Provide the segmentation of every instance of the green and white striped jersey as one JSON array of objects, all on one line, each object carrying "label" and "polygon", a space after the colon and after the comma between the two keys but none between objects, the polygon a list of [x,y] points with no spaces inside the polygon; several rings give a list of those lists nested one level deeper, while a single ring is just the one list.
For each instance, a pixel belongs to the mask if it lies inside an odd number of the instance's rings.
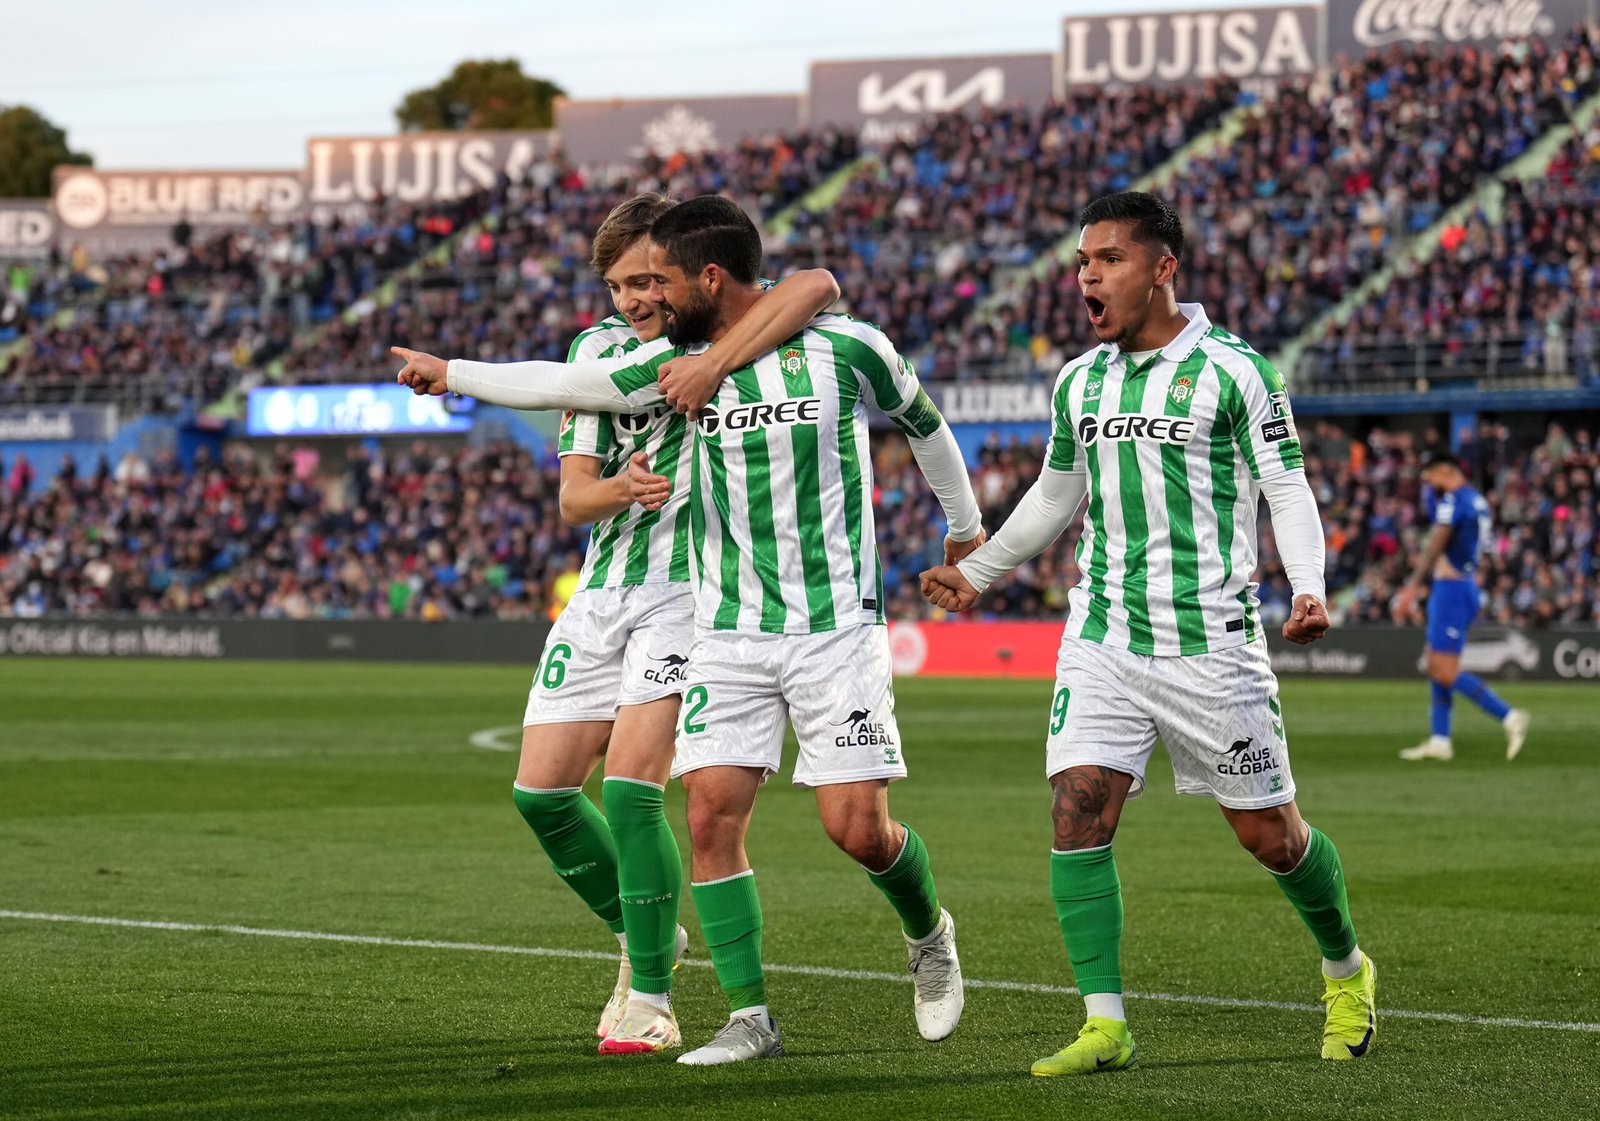
[{"label": "green and white striped jersey", "polygon": [[1086,471],[1088,503],[1076,559],[1083,577],[1069,594],[1068,632],[1077,637],[1151,655],[1193,655],[1241,645],[1260,634],[1255,585],[1258,483],[1302,467],[1302,454],[1282,378],[1268,361],[1233,334],[1211,325],[1200,304],[1179,304],[1189,323],[1176,339],[1138,366],[1114,344],[1102,345],[1066,365],[1055,386],[1053,431],[1046,462],[1059,471]]},{"label": "green and white striped jersey", "polygon": [[[697,420],[691,504],[697,621],[711,629],[774,633],[813,633],[884,621],[884,598],[872,503],[873,483],[866,406],[876,404],[910,435],[924,437],[939,431],[942,420],[906,362],[879,329],[841,315],[823,315],[786,343],[727,378]],[[657,380],[659,367],[677,352],[660,340],[634,350],[635,363],[610,373],[615,387],[636,402]]]},{"label": "green and white striped jersey", "polygon": [[[671,496],[659,511],[647,511],[637,504],[593,525],[578,587],[587,589],[689,580],[689,484],[694,444],[685,418],[663,402],[629,413],[566,412],[562,418],[558,442],[559,455],[579,454],[603,459],[601,475],[607,479],[625,471],[632,455],[641,450],[648,455],[652,471],[673,481]],[[569,350],[568,361],[614,357],[629,353],[643,345],[623,315],[614,315],[579,334]]]}]

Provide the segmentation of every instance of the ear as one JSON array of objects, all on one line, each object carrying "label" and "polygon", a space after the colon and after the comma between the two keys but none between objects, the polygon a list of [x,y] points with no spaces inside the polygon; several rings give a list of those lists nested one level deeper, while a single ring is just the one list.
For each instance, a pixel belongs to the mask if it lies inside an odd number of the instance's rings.
[{"label": "ear", "polygon": [[1164,254],[1156,261],[1155,279],[1157,288],[1164,288],[1173,282],[1178,266],[1178,259],[1170,255]]},{"label": "ear", "polygon": [[716,263],[708,263],[702,271],[699,278],[708,295],[714,299],[718,294],[726,279],[723,271]]}]

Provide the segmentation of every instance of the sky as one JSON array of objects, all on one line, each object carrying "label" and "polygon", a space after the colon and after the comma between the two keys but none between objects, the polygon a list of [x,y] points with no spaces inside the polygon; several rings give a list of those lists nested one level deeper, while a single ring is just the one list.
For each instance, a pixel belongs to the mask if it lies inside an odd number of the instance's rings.
[{"label": "sky", "polygon": [[5,63],[0,69],[0,105],[28,104],[68,131],[69,143],[105,169],[297,169],[304,165],[306,138],[317,135],[388,135],[397,131],[392,111],[407,91],[437,83],[465,58],[516,57],[528,73],[553,80],[575,98],[804,92],[811,60],[1054,51],[1064,15],[1254,6],[1256,0],[1046,0],[806,0],[801,4],[714,0],[668,7],[583,4],[545,0],[430,0],[278,0],[254,5],[185,0],[15,0],[7,5]]}]

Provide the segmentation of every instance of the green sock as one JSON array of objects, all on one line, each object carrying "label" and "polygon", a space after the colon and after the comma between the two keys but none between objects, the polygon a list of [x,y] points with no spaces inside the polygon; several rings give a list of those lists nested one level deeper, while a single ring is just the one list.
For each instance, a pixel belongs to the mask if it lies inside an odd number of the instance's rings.
[{"label": "green sock", "polygon": [[551,861],[554,870],[616,934],[624,931],[618,891],[617,854],[606,819],[580,789],[535,790],[514,785],[513,800]]},{"label": "green sock", "polygon": [[1355,950],[1357,939],[1349,912],[1346,887],[1337,848],[1323,833],[1311,826],[1307,851],[1297,866],[1288,873],[1273,873],[1277,883],[1313,934],[1324,958],[1334,962],[1345,958]]},{"label": "green sock", "polygon": [[941,912],[927,851],[920,837],[909,827],[902,824],[906,832],[905,843],[899,856],[889,868],[882,872],[868,872],[869,879],[887,898],[898,914],[905,934],[912,939],[924,939],[937,927]]},{"label": "green sock", "polygon": [[633,971],[632,987],[640,992],[656,994],[670,992],[682,885],[682,863],[678,846],[665,817],[663,790],[653,784],[622,778],[606,778],[602,786],[602,797],[618,855],[618,881],[622,917],[627,935],[627,949]]},{"label": "green sock", "polygon": [[761,957],[762,919],[753,871],[747,871],[731,877],[706,883],[691,884],[691,890],[711,959],[731,1011],[766,1003]]},{"label": "green sock", "polygon": [[1120,882],[1110,845],[1099,848],[1064,852],[1051,851],[1051,893],[1079,993],[1121,993],[1120,948],[1124,918]]}]

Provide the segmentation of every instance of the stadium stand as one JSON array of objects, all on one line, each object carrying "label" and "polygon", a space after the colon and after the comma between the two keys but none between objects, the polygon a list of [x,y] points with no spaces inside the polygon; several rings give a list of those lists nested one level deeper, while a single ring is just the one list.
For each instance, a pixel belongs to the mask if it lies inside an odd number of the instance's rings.
[{"label": "stadium stand", "polygon": [[[344,464],[323,465],[311,447],[280,445],[263,458],[242,447],[185,472],[171,456],[127,458],[83,471],[71,463],[42,489],[26,487],[25,457],[12,456],[0,476],[0,615],[87,615],[121,612],[300,618],[534,616],[560,601],[556,581],[579,566],[583,537],[558,520],[558,465],[507,443],[447,450],[421,441],[399,451],[354,446]],[[1600,456],[1591,431],[1551,423],[1542,441],[1522,447],[1503,425],[1486,423],[1462,449],[1462,457],[1495,513],[1494,541],[1484,564],[1485,620],[1515,626],[1600,622]],[[1318,496],[1328,544],[1329,605],[1339,625],[1389,621],[1388,606],[1427,527],[1419,521],[1419,463],[1443,438],[1375,428],[1361,440],[1325,420],[1304,428],[1308,472]],[[882,434],[874,442],[877,528],[891,617],[919,619],[935,613],[917,592],[917,574],[940,558],[943,518],[902,437]],[[981,610],[999,617],[1059,618],[1079,573],[1072,560],[1077,529],[984,598]],[[987,527],[999,526],[1038,474],[1044,443],[990,438],[979,451],[972,475]],[[1264,529],[1258,575],[1265,619],[1280,622],[1291,598],[1269,527]]]},{"label": "stadium stand", "polygon": [[[571,337],[611,310],[587,264],[591,232],[614,203],[637,190],[728,194],[782,228],[769,244],[772,273],[821,263],[839,276],[850,311],[883,324],[931,382],[1052,377],[1064,360],[1090,345],[1071,266],[1036,267],[1074,238],[1076,209],[1093,196],[1161,177],[1192,230],[1185,289],[1264,352],[1299,345],[1292,385],[1298,398],[1383,384],[1419,388],[1524,375],[1600,383],[1599,113],[1595,39],[1581,27],[1558,46],[1510,40],[1494,50],[1389,48],[1258,95],[1219,80],[1182,90],[1092,91],[1034,111],[1008,106],[937,118],[918,134],[863,156],[852,133],[833,129],[748,141],[727,150],[596,171],[542,158],[523,179],[444,205],[380,201],[363,222],[268,224],[202,235],[180,226],[168,250],[96,263],[69,245],[41,264],[12,263],[0,301],[0,405],[112,400],[130,414],[194,411],[261,383],[387,380],[393,342],[488,359],[564,357]],[[549,612],[584,540],[555,517],[555,464],[506,443],[457,448],[358,446],[347,464],[324,464],[305,446],[258,454],[241,447],[183,469],[171,455],[144,455],[35,480],[22,452],[0,452],[0,615],[147,613],[329,617],[522,617]],[[1511,624],[1600,621],[1596,581],[1597,460],[1590,427],[1551,425],[1543,442],[1522,444],[1488,421],[1460,449],[1494,506],[1497,538],[1485,574],[1486,620]],[[1416,464],[1442,436],[1305,419],[1301,426],[1328,536],[1331,607],[1342,624],[1381,621],[1417,537]],[[939,555],[938,511],[898,436],[876,438],[878,527],[892,615],[926,617],[914,575]],[[1058,617],[1075,572],[1070,535],[983,602],[992,615]],[[972,464],[987,526],[996,527],[1039,471],[1043,443],[993,437]],[[1434,255],[1399,269],[1345,321],[1329,312],[1405,247],[1437,234]],[[1288,593],[1269,530],[1259,572],[1269,619],[1287,609]],[[812,191],[850,167],[850,179],[813,208]]]}]

